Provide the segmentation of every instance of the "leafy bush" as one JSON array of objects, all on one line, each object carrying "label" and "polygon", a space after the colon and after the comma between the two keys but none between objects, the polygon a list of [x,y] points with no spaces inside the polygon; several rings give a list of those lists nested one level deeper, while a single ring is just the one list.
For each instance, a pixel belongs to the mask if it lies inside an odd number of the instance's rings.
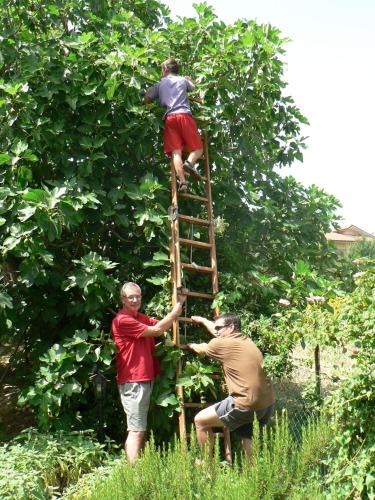
[{"label": "leafy bush", "polygon": [[337,495],[341,497],[375,498],[375,478],[374,474],[375,462],[375,429],[373,423],[373,418],[375,411],[375,397],[374,393],[375,381],[375,329],[375,260],[363,259],[362,264],[363,269],[355,277],[357,287],[352,294],[348,296],[341,302],[339,312],[342,328],[347,343],[352,345],[352,355],[356,361],[351,374],[342,384],[332,400],[332,404],[338,420],[339,430],[334,442],[337,452],[328,460],[329,472],[328,484],[331,488],[331,496]]},{"label": "leafy bush", "polygon": [[81,417],[79,410],[84,408],[84,402],[90,407],[94,398],[93,385],[91,380],[93,365],[105,372],[111,364],[115,351],[115,347],[112,341],[100,331],[96,330],[89,331],[81,330],[75,332],[73,338],[66,338],[62,344],[55,344],[40,358],[41,364],[33,386],[23,390],[19,402],[22,404],[26,402],[38,408],[39,427],[47,431],[51,421],[59,419],[59,427],[68,428],[77,424],[77,420]]},{"label": "leafy bush", "polygon": [[159,357],[161,362],[161,376],[156,378],[151,398],[150,410],[148,416],[148,423],[152,429],[156,429],[155,434],[157,441],[163,440],[169,441],[175,430],[176,426],[176,420],[175,418],[180,410],[180,405],[176,393],[176,370],[178,361],[183,353],[178,349],[174,349],[160,345],[157,349],[156,353]]},{"label": "leafy bush", "polygon": [[100,445],[89,431],[82,433],[68,433],[60,432],[56,434],[43,434],[31,429],[22,433],[12,441],[0,447],[0,460],[2,464],[0,474],[0,498],[9,499],[51,498],[58,494],[67,484],[77,481],[80,476],[108,460],[109,456],[103,445]]},{"label": "leafy bush", "polygon": [[[289,262],[306,256],[320,265],[332,260],[324,235],[335,216],[336,200],[314,187],[306,189],[290,177],[282,178],[274,169],[302,158],[303,142],[299,128],[306,121],[290,97],[285,96],[283,76],[283,42],[278,29],[243,20],[228,26],[218,20],[208,4],[196,5],[197,17],[172,22],[164,5],[154,0],[141,0],[101,2],[92,0],[48,1],[37,9],[33,0],[0,1],[0,22],[4,32],[0,42],[0,238],[1,242],[0,329],[2,342],[10,346],[11,361],[22,385],[30,387],[21,396],[36,408],[42,426],[76,425],[76,415],[88,422],[94,419],[86,377],[95,362],[107,366],[109,330],[120,282],[132,279],[145,283],[145,303],[167,276],[169,264],[165,257],[168,253],[169,166],[162,152],[160,128],[162,112],[154,106],[147,110],[142,103],[143,90],[160,78],[160,62],[176,52],[184,68],[196,79],[205,104],[193,110],[207,124],[213,168],[212,185],[216,216],[231,222],[218,238],[219,268],[240,275],[244,268],[289,277]],[[252,303],[258,313],[267,302]],[[81,332],[88,332],[89,339],[80,340]],[[11,348],[20,345],[16,355]]]},{"label": "leafy bush", "polygon": [[364,258],[375,260],[375,240],[368,240],[366,241],[359,241],[352,245],[348,254],[348,260],[354,260]]},{"label": "leafy bush", "polygon": [[184,368],[180,378],[178,379],[177,384],[184,386],[184,394],[187,401],[192,400],[193,395],[203,403],[207,403],[207,392],[212,397],[217,400],[219,384],[215,383],[213,378],[213,374],[218,371],[218,367],[215,365],[202,362],[197,356],[195,359],[189,360],[184,364]]},{"label": "leafy bush", "polygon": [[[375,329],[375,267],[373,259],[362,258],[357,263],[361,270],[354,275],[355,288],[353,292],[344,294],[326,301],[320,297],[302,309],[290,306],[283,312],[263,320],[265,325],[269,324],[269,329],[276,320],[276,331],[282,339],[281,344],[304,338],[310,345],[331,346],[340,346],[351,351],[352,358],[356,361],[349,375],[341,378],[338,390],[323,404],[330,408],[337,422],[338,431],[334,440],[331,452],[325,463],[328,467],[327,488],[326,494],[333,498],[363,497],[373,498],[375,491],[375,478],[373,474],[374,467],[375,433],[373,423],[373,416],[375,409],[375,401],[373,388],[375,384]],[[277,329],[283,325],[284,329],[282,338],[282,330]]]}]

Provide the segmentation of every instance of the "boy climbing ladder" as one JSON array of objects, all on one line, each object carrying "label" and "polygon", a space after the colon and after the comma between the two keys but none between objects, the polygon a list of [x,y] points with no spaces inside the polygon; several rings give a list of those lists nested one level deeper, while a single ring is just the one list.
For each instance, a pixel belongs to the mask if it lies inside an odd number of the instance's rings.
[{"label": "boy climbing ladder", "polygon": [[[192,116],[187,93],[194,89],[194,84],[189,77],[182,77],[178,75],[179,71],[179,64],[173,59],[168,59],[162,63],[161,67],[163,76],[159,83],[148,89],[144,100],[147,105],[158,98],[161,105],[166,108],[166,112],[163,117],[164,121],[164,152],[172,157],[172,162],[178,177],[178,191],[184,193],[188,191],[188,185],[185,178],[185,171],[190,174],[196,179],[200,180],[201,176],[195,168],[195,163],[201,156],[203,152],[203,145],[195,122]],[[183,163],[182,156],[184,146],[188,146],[190,153],[187,160]]]}]

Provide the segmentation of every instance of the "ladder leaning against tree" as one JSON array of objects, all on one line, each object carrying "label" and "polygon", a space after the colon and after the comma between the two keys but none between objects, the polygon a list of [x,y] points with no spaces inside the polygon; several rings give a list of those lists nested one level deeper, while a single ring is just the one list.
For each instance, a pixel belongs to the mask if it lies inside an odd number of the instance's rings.
[{"label": "ladder leaning against tree", "polygon": [[[182,286],[182,271],[207,274],[211,275],[211,293],[202,293],[189,290],[186,295],[195,299],[207,300],[212,302],[218,290],[218,271],[217,267],[214,222],[212,202],[207,134],[204,130],[203,135],[204,152],[202,158],[204,162],[204,175],[200,178],[204,185],[205,196],[177,192],[176,173],[171,162],[171,178],[172,204],[170,208],[171,231],[170,252],[172,295],[173,306],[177,301],[177,293]],[[179,433],[181,438],[186,437],[186,408],[193,408],[201,409],[210,405],[200,402],[185,402],[183,386],[177,386],[177,391],[181,404],[181,412],[179,418]],[[209,252],[210,266],[203,266],[181,261],[181,246],[192,250],[193,248]],[[178,208],[178,199],[190,201],[197,206],[204,204],[207,210],[207,219],[180,214]],[[193,239],[193,231],[190,232],[190,238],[180,238],[180,223],[185,223],[191,228],[198,226],[208,231],[208,243]],[[189,317],[179,317],[173,324],[173,341],[175,345],[184,348],[184,343],[180,343],[180,323],[186,324],[193,323]],[[225,459],[231,463],[231,452],[230,433],[226,427],[223,431],[218,433],[224,440]],[[181,374],[183,366],[180,359],[177,368],[177,379]],[[220,314],[217,306],[214,310],[215,315]]]}]

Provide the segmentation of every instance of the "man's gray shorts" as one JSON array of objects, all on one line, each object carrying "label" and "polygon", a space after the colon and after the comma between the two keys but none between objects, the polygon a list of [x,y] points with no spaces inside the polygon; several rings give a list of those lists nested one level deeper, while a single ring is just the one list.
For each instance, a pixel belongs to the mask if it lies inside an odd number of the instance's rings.
[{"label": "man's gray shorts", "polygon": [[146,382],[135,382],[120,384],[118,386],[122,404],[126,414],[127,420],[127,431],[147,431],[147,418],[154,381],[148,381]]},{"label": "man's gray shorts", "polygon": [[215,410],[219,418],[230,431],[233,431],[242,438],[251,438],[253,433],[253,425],[254,417],[256,417],[259,422],[260,429],[261,428],[268,424],[273,413],[274,408],[274,404],[262,410],[248,410],[239,408],[235,406],[234,399],[232,396],[228,396],[228,397],[215,405]]}]

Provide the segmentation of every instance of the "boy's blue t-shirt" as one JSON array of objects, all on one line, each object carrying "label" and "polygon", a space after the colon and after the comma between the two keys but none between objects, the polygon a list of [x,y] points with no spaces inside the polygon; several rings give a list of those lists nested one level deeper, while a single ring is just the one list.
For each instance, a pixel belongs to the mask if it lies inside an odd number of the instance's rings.
[{"label": "boy's blue t-shirt", "polygon": [[165,119],[167,115],[183,113],[192,114],[189,103],[187,92],[193,91],[194,85],[185,78],[177,75],[168,75],[162,78],[159,83],[150,88],[146,93],[146,96],[153,100],[158,99],[161,105],[165,107],[167,110],[162,119]]}]

